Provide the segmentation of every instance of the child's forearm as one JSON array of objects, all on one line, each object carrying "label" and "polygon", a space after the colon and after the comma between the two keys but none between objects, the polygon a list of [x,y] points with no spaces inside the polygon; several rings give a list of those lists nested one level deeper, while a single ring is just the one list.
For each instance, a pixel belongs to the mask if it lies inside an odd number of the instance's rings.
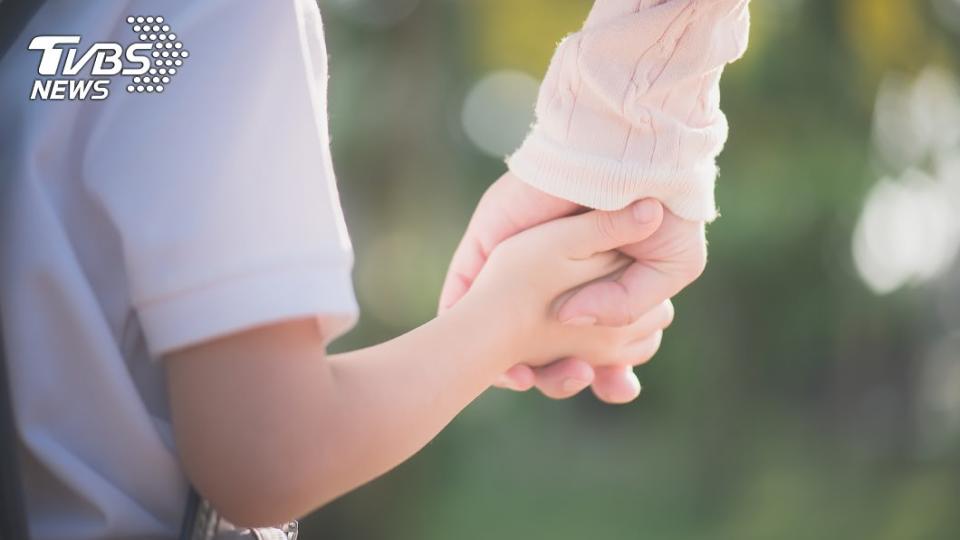
[{"label": "child's forearm", "polygon": [[496,376],[508,367],[510,352],[504,348],[492,317],[481,318],[476,311],[455,310],[408,333],[380,345],[329,357],[332,384],[327,395],[331,414],[318,418],[323,434],[337,440],[332,448],[336,455],[324,460],[330,467],[323,476],[325,498],[332,498],[364,483],[398,465],[424,446],[466,406],[491,385]]},{"label": "child's forearm", "polygon": [[413,331],[380,345],[326,358],[312,320],[299,321],[258,330],[172,356],[168,360],[171,398],[178,445],[191,480],[230,521],[245,525],[260,525],[298,517],[393,468],[425,445],[510,364],[511,351],[503,336],[509,330],[496,328],[499,318],[465,303]]},{"label": "child's forearm", "polygon": [[419,449],[505,370],[518,362],[534,365],[565,356],[621,361],[639,333],[648,334],[639,323],[621,328],[589,327],[576,328],[555,322],[554,300],[580,285],[622,270],[623,258],[612,250],[641,240],[653,232],[650,222],[639,218],[635,206],[612,214],[588,213],[556,220],[499,243],[465,297],[434,321],[381,345],[328,358],[315,319],[306,318],[254,328],[169,354],[165,362],[177,446],[189,478],[227,519],[241,525],[263,525],[297,517],[389,470]]}]

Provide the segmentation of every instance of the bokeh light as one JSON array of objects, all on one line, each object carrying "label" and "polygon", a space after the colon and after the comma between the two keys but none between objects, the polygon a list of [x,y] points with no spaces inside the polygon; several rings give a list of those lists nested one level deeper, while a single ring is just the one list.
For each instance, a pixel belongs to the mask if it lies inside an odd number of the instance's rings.
[{"label": "bokeh light", "polygon": [[932,67],[923,70],[915,80],[910,80],[901,75],[890,75],[882,82],[877,95],[874,118],[874,139],[878,155],[888,167],[900,169],[923,164],[927,159],[939,153],[960,152],[960,85],[952,74],[942,69]]},{"label": "bokeh light", "polygon": [[537,80],[522,72],[511,70],[501,70],[486,75],[472,86],[464,101],[462,111],[462,126],[470,141],[480,150],[489,156],[501,158],[519,146],[533,121],[533,106],[535,102],[539,84]]},{"label": "bokeh light", "polygon": [[861,277],[876,293],[889,293],[906,284],[923,282],[938,276],[949,269],[960,245],[960,200],[952,199],[946,185],[917,170],[911,170],[897,180],[883,179],[875,185],[865,201],[863,211],[854,234],[854,258]]},{"label": "bokeh light", "polygon": [[869,192],[854,234],[853,249],[855,263],[862,278],[876,293],[889,293],[906,284],[924,282],[939,276],[950,269],[960,246],[960,177],[957,165],[960,160],[960,85],[952,74],[942,69],[930,67],[925,69],[913,80],[897,75],[888,76],[879,87],[874,114],[873,141],[879,167],[900,176],[880,180]]}]

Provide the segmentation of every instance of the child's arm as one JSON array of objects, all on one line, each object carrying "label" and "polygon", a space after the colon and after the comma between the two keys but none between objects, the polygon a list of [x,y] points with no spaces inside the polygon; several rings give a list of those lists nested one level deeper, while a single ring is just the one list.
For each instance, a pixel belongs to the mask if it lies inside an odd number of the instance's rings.
[{"label": "child's arm", "polygon": [[417,329],[380,345],[340,355],[325,356],[324,341],[313,320],[293,321],[251,330],[170,354],[166,360],[173,417],[178,448],[191,481],[229,519],[244,526],[274,523],[297,517],[393,468],[431,440],[459,411],[486,389],[498,374],[519,361],[536,366],[565,355],[580,355],[603,363],[638,354],[636,338],[647,336],[670,322],[667,313],[626,328],[578,327],[561,326],[551,313],[553,299],[574,287],[614,271],[624,262],[611,249],[648,237],[660,222],[640,223],[629,209],[610,214],[596,212],[559,220],[528,231],[499,246],[467,296],[454,308]]}]

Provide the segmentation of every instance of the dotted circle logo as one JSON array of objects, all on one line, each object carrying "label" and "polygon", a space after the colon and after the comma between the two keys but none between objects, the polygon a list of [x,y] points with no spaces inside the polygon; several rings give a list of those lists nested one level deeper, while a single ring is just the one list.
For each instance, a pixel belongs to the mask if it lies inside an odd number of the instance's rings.
[{"label": "dotted circle logo", "polygon": [[171,27],[162,16],[127,16],[126,21],[141,42],[152,44],[153,48],[150,54],[152,62],[148,72],[132,78],[126,86],[127,91],[133,93],[162,93],[190,54]]}]

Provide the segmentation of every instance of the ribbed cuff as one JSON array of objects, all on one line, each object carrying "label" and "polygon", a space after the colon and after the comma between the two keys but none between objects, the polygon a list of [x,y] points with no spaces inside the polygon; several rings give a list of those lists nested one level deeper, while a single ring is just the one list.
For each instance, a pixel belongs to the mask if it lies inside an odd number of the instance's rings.
[{"label": "ribbed cuff", "polygon": [[334,266],[318,263],[284,267],[227,280],[166,298],[138,305],[137,310],[151,355],[158,357],[165,353],[205,341],[262,325],[305,317],[316,317],[323,325],[324,338],[328,343],[349,329],[357,321],[358,308],[353,292],[349,264]]},{"label": "ribbed cuff", "polygon": [[577,152],[552,141],[535,127],[519,149],[506,160],[508,168],[519,178],[535,188],[557,197],[591,208],[605,210],[618,210],[641,198],[655,198],[676,215],[687,220],[710,222],[717,217],[714,196],[714,185],[718,169],[712,161],[697,168],[665,171],[662,166],[636,162],[625,162]]}]

